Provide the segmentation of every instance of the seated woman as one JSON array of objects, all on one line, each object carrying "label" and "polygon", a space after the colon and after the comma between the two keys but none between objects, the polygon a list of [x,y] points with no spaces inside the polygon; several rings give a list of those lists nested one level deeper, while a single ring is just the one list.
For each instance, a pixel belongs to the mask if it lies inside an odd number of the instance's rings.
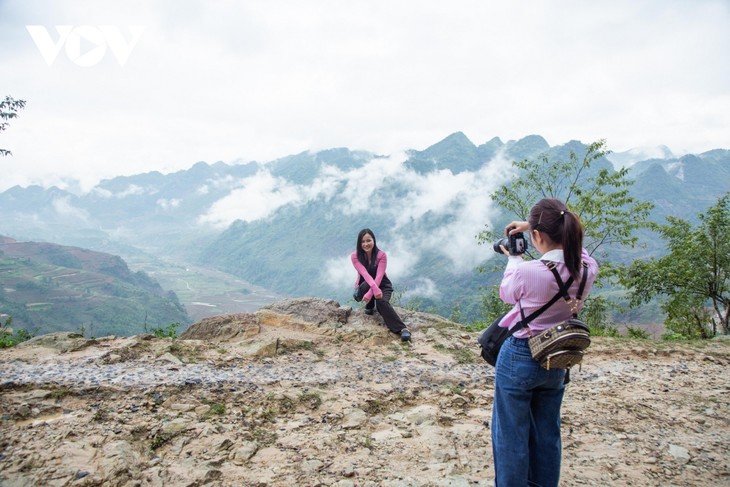
[{"label": "seated woman", "polygon": [[362,301],[366,302],[365,313],[373,314],[375,308],[380,313],[390,331],[400,335],[402,341],[407,341],[411,340],[411,334],[392,306],[389,301],[393,291],[393,285],[386,275],[387,257],[385,252],[378,249],[374,234],[371,230],[366,228],[359,232],[357,240],[356,251],[352,253],[351,258],[352,263],[358,274],[356,285],[356,290],[353,296],[357,302]]}]

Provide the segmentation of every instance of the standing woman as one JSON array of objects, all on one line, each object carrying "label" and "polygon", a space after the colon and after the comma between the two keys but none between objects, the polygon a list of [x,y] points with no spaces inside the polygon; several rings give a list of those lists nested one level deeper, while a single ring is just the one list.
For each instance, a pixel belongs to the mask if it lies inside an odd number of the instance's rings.
[{"label": "standing woman", "polygon": [[392,306],[389,301],[393,291],[393,285],[386,275],[387,257],[385,252],[378,249],[374,233],[367,227],[359,232],[357,240],[356,251],[352,253],[351,258],[352,263],[358,274],[356,285],[356,290],[353,296],[357,301],[366,301],[365,313],[372,315],[376,306],[390,331],[400,335],[402,341],[407,341],[411,340],[411,334]]},{"label": "standing woman", "polygon": [[[530,486],[553,487],[558,486],[561,462],[561,449],[560,412],[565,386],[565,369],[543,369],[532,357],[528,343],[528,337],[572,317],[572,311],[566,302],[560,299],[531,322],[528,327],[516,332],[503,343],[496,362],[492,425],[492,443],[495,466],[495,487],[517,487]],[[582,273],[588,272],[584,296],[588,296],[598,271],[597,263],[583,247],[583,228],[579,218],[558,199],[543,199],[532,208],[527,222],[512,222],[506,228],[507,235],[529,231],[534,248],[542,254],[541,259],[554,262],[564,282],[572,276],[574,280],[569,290],[570,297],[575,297]],[[503,246],[502,250],[509,258],[500,287],[500,299],[515,306],[500,320],[500,326],[510,328],[520,321],[520,307],[526,316],[540,308],[558,292],[559,287],[549,268],[540,260],[523,261],[521,256],[511,256]]]}]

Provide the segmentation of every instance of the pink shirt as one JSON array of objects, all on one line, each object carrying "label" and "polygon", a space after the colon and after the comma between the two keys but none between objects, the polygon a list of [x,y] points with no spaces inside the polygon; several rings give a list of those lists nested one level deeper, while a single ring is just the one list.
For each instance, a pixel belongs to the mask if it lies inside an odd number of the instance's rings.
[{"label": "pink shirt", "polygon": [[[515,305],[500,322],[501,327],[510,328],[521,320],[520,309],[521,305],[526,317],[537,310],[553,298],[558,291],[559,287],[552,273],[544,263],[539,260],[523,261],[521,256],[510,256],[500,287],[500,297],[504,302]],[[514,336],[518,338],[527,338],[535,333],[548,328],[571,317],[572,313],[568,304],[561,298],[539,316],[529,323],[528,328],[515,332]],[[588,296],[598,272],[598,266],[595,260],[583,248],[581,258],[588,266],[587,270],[588,274],[585,289],[583,293],[583,301]],[[556,262],[558,272],[565,283],[570,276],[564,262],[563,249],[557,249],[544,253],[540,259]],[[575,298],[581,279],[577,278],[572,284],[569,290],[570,297]],[[583,305],[582,300],[579,304],[579,311]]]},{"label": "pink shirt", "polygon": [[387,256],[385,252],[380,249],[377,256],[377,269],[375,279],[370,275],[365,267],[358,260],[356,251],[352,253],[351,260],[354,267],[362,278],[367,282],[370,287],[369,291],[364,295],[363,300],[368,301],[375,295],[381,294],[381,291],[379,287],[386,272],[387,262]]}]

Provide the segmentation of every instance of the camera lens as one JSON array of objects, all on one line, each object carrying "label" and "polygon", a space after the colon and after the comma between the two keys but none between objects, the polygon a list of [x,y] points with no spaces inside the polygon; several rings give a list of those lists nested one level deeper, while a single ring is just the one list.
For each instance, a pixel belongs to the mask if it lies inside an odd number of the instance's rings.
[{"label": "camera lens", "polygon": [[504,246],[508,248],[509,240],[506,238],[502,238],[493,244],[493,250],[497,253],[501,254],[503,253],[501,248],[500,247],[500,246]]}]

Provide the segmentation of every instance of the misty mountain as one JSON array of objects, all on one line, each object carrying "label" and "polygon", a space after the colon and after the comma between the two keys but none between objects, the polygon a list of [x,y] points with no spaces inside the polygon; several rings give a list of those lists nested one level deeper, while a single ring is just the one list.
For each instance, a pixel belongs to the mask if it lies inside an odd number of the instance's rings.
[{"label": "misty mountain", "polygon": [[420,174],[424,174],[440,170],[448,170],[454,174],[477,171],[485,162],[493,159],[502,149],[514,160],[527,159],[548,151],[550,147],[545,139],[540,136],[534,135],[526,137],[517,141],[511,141],[505,144],[497,136],[486,143],[479,146],[474,145],[462,132],[457,132],[422,151],[411,150],[407,152],[408,158],[403,165],[407,168],[411,169]]},{"label": "misty mountain", "polygon": [[[496,137],[478,146],[459,131],[422,150],[411,150],[399,155],[383,155],[340,148],[295,154],[272,161],[235,164],[199,162],[189,169],[169,174],[153,172],[104,180],[87,193],[72,193],[58,188],[14,187],[0,194],[0,209],[3,213],[0,232],[19,238],[43,240],[118,254],[171,260],[225,271],[251,283],[289,295],[330,297],[347,303],[356,277],[349,260],[359,230],[367,226],[375,232],[379,246],[389,254],[388,273],[395,283],[398,301],[419,303],[419,308],[447,315],[457,303],[464,317],[477,317],[483,287],[497,282],[502,271],[478,272],[480,264],[490,270],[494,254],[490,246],[478,246],[475,236],[487,225],[497,229],[513,218],[494,207],[489,195],[514,176],[513,161],[541,157],[566,159],[572,150],[581,158],[587,146],[578,141],[552,147],[538,134],[505,142]],[[730,187],[730,151],[720,149],[677,158],[667,150],[645,152],[652,157],[643,161],[638,152],[598,159],[590,170],[628,166],[635,183],[632,191],[637,198],[657,204],[651,218],[660,222],[672,214],[692,221]],[[646,234],[647,247],[629,252],[626,258],[645,257],[662,249],[656,238]]]},{"label": "misty mountain", "polygon": [[616,169],[633,166],[637,162],[650,160],[653,159],[671,159],[675,157],[671,150],[667,147],[663,145],[662,146],[654,147],[636,148],[622,152],[612,152],[607,157],[612,163]]},{"label": "misty mountain", "polygon": [[12,316],[13,326],[27,329],[39,334],[57,331],[78,331],[84,327],[92,336],[140,334],[146,324],[150,329],[176,322],[181,325],[189,324],[190,320],[174,292],[165,292],[158,283],[143,272],[132,272],[120,257],[90,250],[41,242],[19,242],[7,237],[0,237],[0,314]]}]

